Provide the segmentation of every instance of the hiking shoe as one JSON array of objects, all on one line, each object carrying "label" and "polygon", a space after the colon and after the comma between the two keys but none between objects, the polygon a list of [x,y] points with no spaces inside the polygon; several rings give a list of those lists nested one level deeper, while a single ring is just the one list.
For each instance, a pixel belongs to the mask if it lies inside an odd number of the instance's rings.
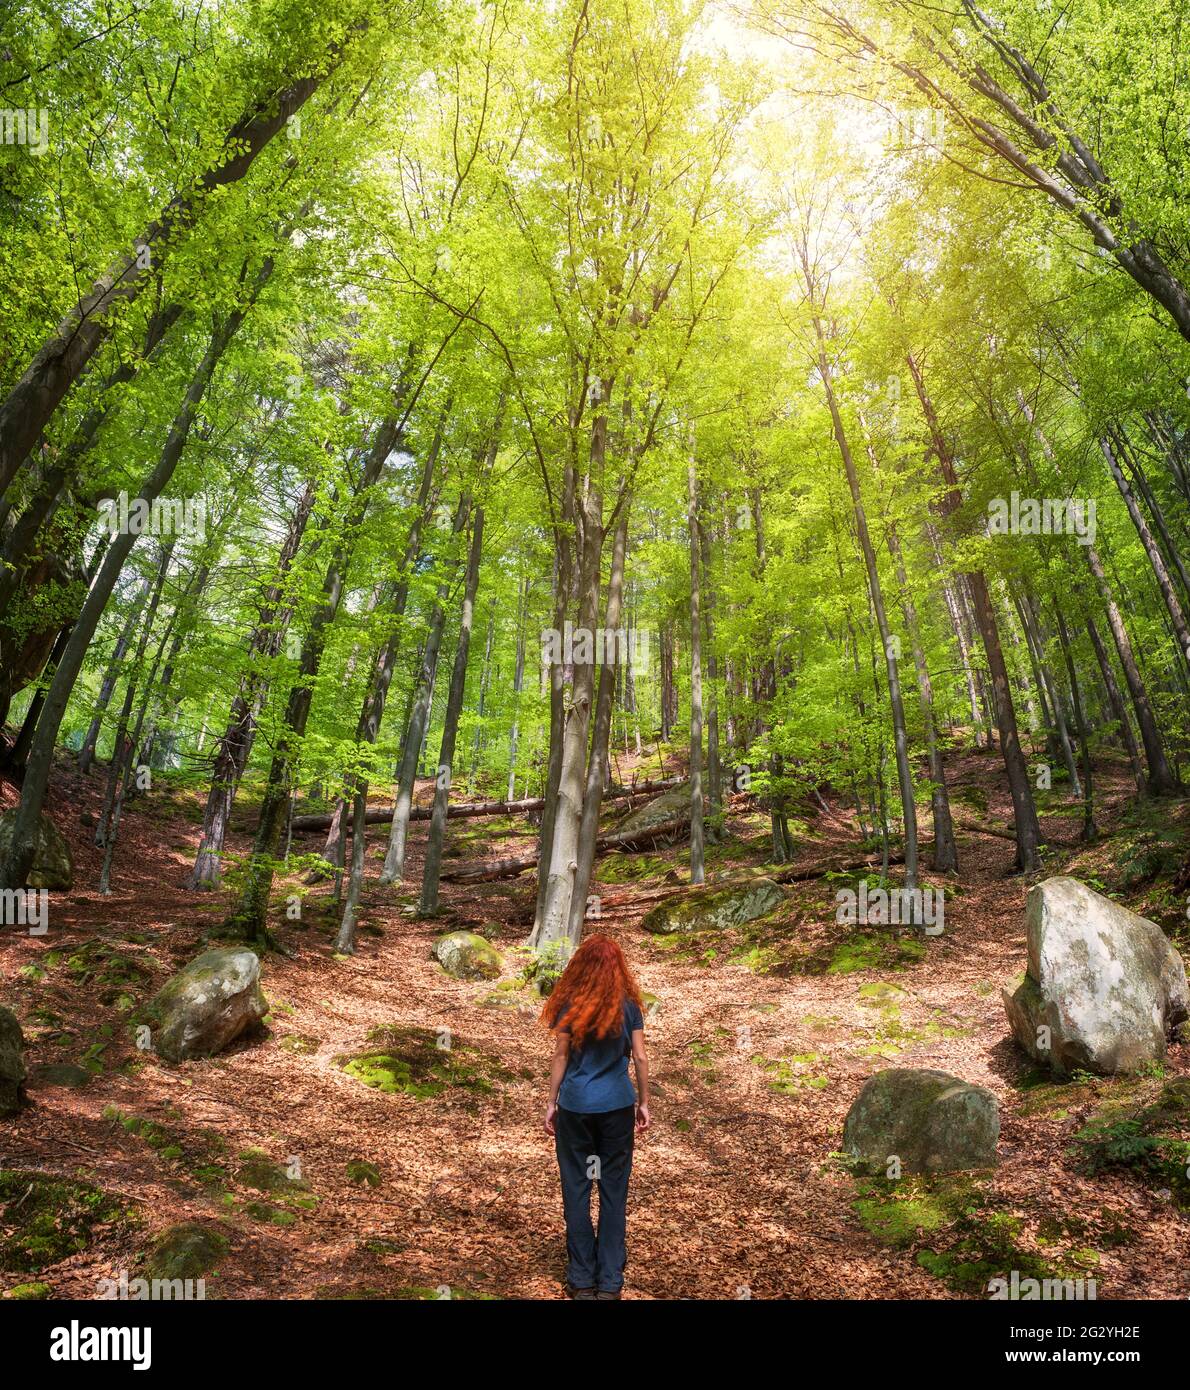
[{"label": "hiking shoe", "polygon": [[613,1291],[607,1290],[597,1290],[594,1294],[594,1298],[599,1301],[612,1300],[622,1300],[622,1291],[618,1290]]},{"label": "hiking shoe", "polygon": [[567,1282],[565,1289],[567,1296],[574,1300],[593,1300],[597,1297],[594,1289],[589,1287],[585,1288],[577,1288]]}]

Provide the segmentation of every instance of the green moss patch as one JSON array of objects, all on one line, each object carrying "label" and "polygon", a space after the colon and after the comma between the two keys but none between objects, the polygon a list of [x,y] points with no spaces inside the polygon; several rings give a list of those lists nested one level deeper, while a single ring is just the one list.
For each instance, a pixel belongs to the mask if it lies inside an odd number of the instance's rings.
[{"label": "green moss patch", "polygon": [[136,997],[152,985],[154,972],[144,960],[136,958],[106,942],[96,939],[87,942],[65,960],[65,965],[73,982],[86,987],[105,1005],[118,1004],[123,1012],[128,1012],[134,1005]]},{"label": "green moss patch", "polygon": [[785,1058],[769,1059],[756,1054],[750,1059],[767,1073],[766,1085],[770,1090],[783,1095],[792,1095],[804,1090],[822,1090],[829,1085],[829,1079],[821,1068],[822,1058],[821,1054],[810,1052]]},{"label": "green moss patch", "polygon": [[429,1029],[389,1026],[375,1029],[368,1036],[374,1047],[361,1053],[338,1057],[335,1062],[344,1072],[365,1085],[387,1094],[405,1093],[419,1099],[435,1097],[450,1089],[476,1094],[490,1093],[498,1082],[509,1079],[510,1075],[497,1059],[453,1036],[448,1047],[439,1046],[439,1036]]},{"label": "green moss patch", "polygon": [[920,937],[902,936],[890,933],[853,932],[836,946],[825,969],[827,974],[846,974],[885,969],[900,970],[919,963],[926,957],[926,943]]},{"label": "green moss patch", "polygon": [[1142,1100],[1135,1096],[1106,1103],[1075,1136],[1074,1150],[1079,1166],[1092,1175],[1107,1171],[1125,1172],[1147,1185],[1164,1189],[1180,1206],[1190,1206],[1190,1078],[1180,1077],[1163,1084],[1156,1095]]},{"label": "green moss patch", "polygon": [[346,1174],[349,1181],[355,1185],[360,1186],[378,1187],[382,1185],[382,1179],[380,1171],[376,1164],[360,1159],[351,1159],[346,1166]]},{"label": "green moss patch", "polygon": [[120,1233],[136,1224],[137,1218],[124,1202],[88,1184],[69,1181],[32,1171],[0,1169],[0,1270],[20,1274],[36,1273],[86,1249],[97,1236]]},{"label": "green moss patch", "polygon": [[865,1179],[858,1182],[853,1208],[867,1231],[884,1244],[913,1253],[914,1262],[957,1292],[986,1296],[991,1279],[1006,1278],[1015,1270],[1020,1279],[1061,1280],[1083,1278],[1098,1265],[1099,1253],[1089,1242],[1100,1239],[1099,1223],[1083,1222],[1074,1237],[1060,1222],[1049,1222],[1047,1237],[1030,1236],[1023,1216],[995,1209],[984,1181],[968,1174],[929,1178]]},{"label": "green moss patch", "polygon": [[596,878],[599,883],[614,884],[637,882],[648,879],[662,878],[672,867],[667,861],[655,855],[643,854],[611,854],[599,862],[596,869]]},{"label": "green moss patch", "polygon": [[50,1299],[53,1291],[50,1284],[42,1282],[31,1282],[14,1286],[3,1293],[2,1298],[13,1301],[38,1301]]},{"label": "green moss patch", "polygon": [[164,1122],[121,1111],[117,1106],[109,1105],[103,1111],[103,1117],[139,1138],[163,1159],[181,1164],[194,1178],[205,1186],[218,1186],[228,1181],[229,1173],[224,1161],[227,1145],[221,1136],[208,1129],[185,1129],[183,1116],[173,1107],[166,1107]]},{"label": "green moss patch", "polygon": [[228,1245],[227,1237],[212,1227],[196,1222],[183,1222],[169,1228],[157,1238],[146,1259],[146,1270],[150,1277],[168,1280],[197,1278],[211,1271],[226,1252]]}]

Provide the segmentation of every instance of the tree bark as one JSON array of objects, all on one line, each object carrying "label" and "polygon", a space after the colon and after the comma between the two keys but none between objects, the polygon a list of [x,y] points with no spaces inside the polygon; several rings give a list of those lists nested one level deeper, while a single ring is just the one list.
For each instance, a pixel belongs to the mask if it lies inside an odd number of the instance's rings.
[{"label": "tree bark", "polygon": [[451,772],[453,767],[458,720],[462,710],[482,551],[484,510],[476,506],[460,615],[459,632],[447,700],[435,787],[435,794],[425,855],[422,887],[419,905],[419,915],[428,916],[438,911],[439,885]]}]

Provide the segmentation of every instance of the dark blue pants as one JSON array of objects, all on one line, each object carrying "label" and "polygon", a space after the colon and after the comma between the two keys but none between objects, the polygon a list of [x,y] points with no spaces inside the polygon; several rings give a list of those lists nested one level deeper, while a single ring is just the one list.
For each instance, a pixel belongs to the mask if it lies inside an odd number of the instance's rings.
[{"label": "dark blue pants", "polygon": [[[556,1150],[561,1180],[568,1250],[567,1280],[572,1286],[613,1292],[621,1290],[626,1259],[626,1205],[634,1142],[635,1106],[607,1112],[584,1115],[558,1107],[555,1117]],[[590,1210],[591,1181],[599,1182],[599,1220],[597,1237],[592,1225]]]}]

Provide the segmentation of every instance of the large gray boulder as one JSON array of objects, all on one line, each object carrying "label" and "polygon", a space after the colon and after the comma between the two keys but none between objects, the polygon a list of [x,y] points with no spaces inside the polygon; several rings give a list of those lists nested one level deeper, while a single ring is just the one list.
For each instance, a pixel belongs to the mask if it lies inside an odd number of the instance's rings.
[{"label": "large gray boulder", "polygon": [[18,1110],[24,1098],[24,1087],[27,1075],[23,1055],[24,1039],[19,1021],[9,1009],[0,1006],[0,1115],[10,1115]]},{"label": "large gray boulder", "polygon": [[[70,889],[73,884],[73,861],[68,843],[48,816],[42,813],[39,817],[33,862],[24,887],[62,891]],[[13,806],[0,817],[0,857],[6,856],[9,850],[18,808]]]},{"label": "large gray boulder", "polygon": [[168,1061],[177,1062],[216,1055],[241,1035],[257,1028],[269,1009],[260,987],[260,962],[255,953],[241,946],[207,951],[193,960],[169,981],[144,1010],[144,1019],[151,1026],[153,1050]]},{"label": "large gray boulder", "polygon": [[1002,993],[1013,1036],[1029,1054],[1061,1078],[1078,1069],[1102,1075],[1131,1071],[1165,1057],[1167,1037],[1190,1015],[1190,996],[1185,969],[1178,952],[1158,926],[1067,876],[1045,880],[1030,890],[1027,907],[1028,966],[1024,981],[1013,994]]},{"label": "large gray boulder", "polygon": [[689,820],[691,813],[691,790],[689,784],[684,784],[659,795],[633,811],[615,827],[615,834],[642,833],[666,822],[681,819]]},{"label": "large gray boulder", "polygon": [[899,1160],[899,1174],[960,1171],[995,1166],[999,1130],[998,1102],[991,1091],[934,1069],[887,1069],[872,1076],[864,1085],[845,1119],[843,1150],[868,1171],[888,1174],[892,1159]]},{"label": "large gray boulder", "polygon": [[749,883],[716,889],[694,888],[665,900],[647,914],[640,924],[645,931],[655,934],[688,933],[704,930],[722,930],[754,920],[771,912],[785,899],[784,889],[772,879],[759,878]]},{"label": "large gray boulder", "polygon": [[431,949],[431,953],[446,972],[459,979],[494,979],[502,973],[503,963],[499,952],[484,938],[474,933],[460,930],[438,938]]}]

